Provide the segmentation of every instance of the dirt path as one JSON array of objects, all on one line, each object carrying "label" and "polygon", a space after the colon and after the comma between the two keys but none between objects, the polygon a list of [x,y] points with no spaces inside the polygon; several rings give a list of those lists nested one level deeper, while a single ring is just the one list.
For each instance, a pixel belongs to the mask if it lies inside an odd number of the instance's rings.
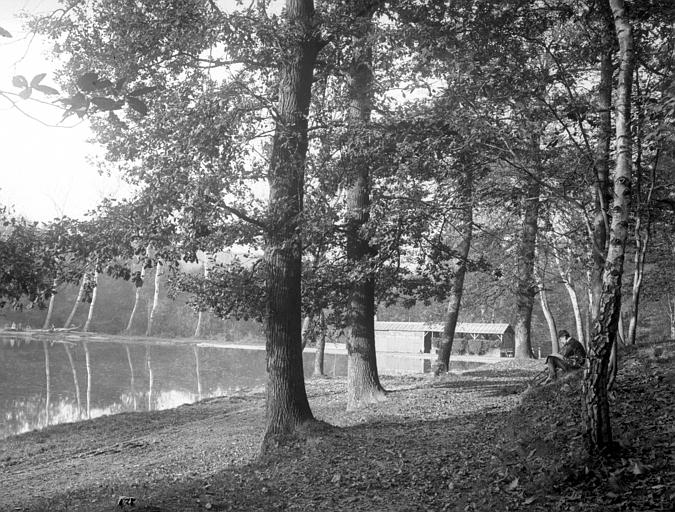
[{"label": "dirt path", "polygon": [[[573,501],[567,501],[569,490],[545,480],[565,477],[566,465],[583,468],[579,421],[564,410],[578,406],[579,381],[564,382],[535,394],[523,394],[525,382],[542,367],[541,361],[508,361],[482,370],[436,379],[426,375],[385,378],[383,383],[390,391],[387,401],[367,409],[345,413],[344,379],[309,381],[308,391],[315,416],[337,428],[309,432],[303,441],[279,451],[263,462],[254,461],[263,429],[264,411],[262,394],[211,400],[166,411],[124,414],[70,425],[62,425],[0,441],[0,470],[2,474],[1,510],[114,511],[120,494],[137,498],[136,510],[157,511],[208,510],[395,510],[605,510],[606,496],[586,491],[588,482],[579,485]],[[662,510],[670,496],[666,474],[658,484],[653,463],[645,463],[644,474],[655,481],[640,480],[644,503],[658,504],[653,508],[614,508],[618,510]],[[656,364],[653,378],[669,378],[666,365]],[[652,432],[664,437],[668,432],[661,416]],[[571,448],[558,455],[549,451],[558,443]],[[557,437],[545,440],[553,431]]]}]

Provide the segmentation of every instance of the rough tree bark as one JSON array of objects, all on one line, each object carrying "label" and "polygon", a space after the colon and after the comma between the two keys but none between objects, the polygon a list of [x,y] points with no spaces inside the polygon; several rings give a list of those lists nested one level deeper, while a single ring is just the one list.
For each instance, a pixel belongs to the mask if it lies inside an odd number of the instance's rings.
[{"label": "rough tree bark", "polygon": [[302,246],[299,221],[303,205],[304,170],[308,142],[307,138],[308,118],[314,67],[320,45],[314,24],[314,6],[312,0],[286,0],[283,25],[289,30],[288,41],[279,69],[279,93],[275,128],[268,179],[269,187],[269,200],[264,259],[266,275],[266,320],[265,324],[267,364],[266,430],[261,449],[263,454],[271,447],[275,438],[293,433],[299,425],[313,419],[305,389],[301,345],[301,266]]},{"label": "rough tree bark", "polygon": [[353,286],[350,302],[350,335],[347,341],[348,364],[347,387],[347,408],[352,409],[383,400],[386,394],[379,380],[376,358],[374,321],[375,311],[375,276],[369,269],[368,260],[376,253],[363,230],[370,216],[370,174],[368,164],[363,158],[362,139],[359,135],[365,132],[370,121],[373,96],[372,51],[370,42],[373,10],[366,5],[356,18],[356,34],[352,37],[353,55],[348,86],[349,94],[348,121],[357,140],[351,149],[354,153],[350,159],[355,171],[347,195],[347,259],[356,267],[365,268],[365,273]]},{"label": "rough tree bark", "polygon": [[444,328],[444,336],[439,348],[435,371],[436,375],[448,371],[456,327],[458,321],[466,271],[466,267],[471,245],[473,229],[473,207],[472,203],[473,189],[473,173],[471,169],[465,167],[461,173],[457,188],[458,197],[457,198],[460,211],[459,224],[457,228],[459,240],[455,248],[457,255],[453,268],[454,276],[447,307]]},{"label": "rough tree bark", "polygon": [[615,112],[616,148],[616,167],[614,175],[612,216],[609,245],[603,275],[603,286],[588,352],[589,365],[585,373],[584,389],[587,435],[591,453],[603,453],[613,447],[613,442],[607,391],[608,379],[608,369],[612,346],[616,339],[621,306],[621,286],[630,207],[632,163],[631,152],[631,94],[634,56],[632,30],[625,8],[623,0],[609,0],[619,46],[619,70]]},{"label": "rough tree bark", "polygon": [[536,286],[534,276],[534,265],[539,205],[540,182],[534,177],[528,175],[522,203],[523,214],[521,238],[518,253],[516,303],[517,307],[515,325],[515,358],[533,358],[531,339],[531,322]]}]

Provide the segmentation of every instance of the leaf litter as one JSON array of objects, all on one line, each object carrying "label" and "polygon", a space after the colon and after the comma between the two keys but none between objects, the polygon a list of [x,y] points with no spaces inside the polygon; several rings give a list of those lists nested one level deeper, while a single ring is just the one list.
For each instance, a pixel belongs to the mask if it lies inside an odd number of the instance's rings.
[{"label": "leaf litter", "polygon": [[382,377],[388,400],[363,409],[345,412],[346,380],[325,378],[308,380],[308,394],[316,418],[324,422],[302,429],[295,442],[277,448],[260,460],[257,456],[264,425],[264,393],[255,389],[236,397],[213,399],[167,411],[117,415],[75,424],[57,426],[0,441],[0,471],[4,475],[0,510],[98,511],[113,510],[119,496],[134,496],[137,511],[215,510],[438,511],[525,510],[542,511],[671,510],[675,500],[674,375],[675,346],[665,343],[657,356],[645,349],[625,354],[612,398],[613,429],[617,444],[616,454],[601,459],[588,457],[584,446],[580,374],[569,375],[550,385],[528,389],[527,382],[542,369],[543,361],[508,360],[472,371],[435,378],[429,374]]}]

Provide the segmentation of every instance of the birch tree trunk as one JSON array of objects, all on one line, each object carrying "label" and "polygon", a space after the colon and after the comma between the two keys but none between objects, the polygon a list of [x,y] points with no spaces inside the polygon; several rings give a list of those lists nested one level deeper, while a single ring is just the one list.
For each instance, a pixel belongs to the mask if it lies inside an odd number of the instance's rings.
[{"label": "birch tree trunk", "polygon": [[620,68],[618,78],[616,110],[616,167],[614,175],[612,216],[609,246],[603,276],[603,287],[588,353],[589,361],[584,380],[584,388],[587,435],[591,452],[605,452],[613,447],[613,441],[607,392],[608,378],[608,367],[611,354],[612,344],[616,342],[617,328],[621,307],[621,287],[630,204],[632,163],[631,152],[631,91],[634,55],[632,31],[623,0],[609,0],[619,45],[619,56]]},{"label": "birch tree trunk", "polygon": [[314,360],[314,364],[313,377],[324,376],[324,361],[326,337],[326,324],[324,311],[322,309],[319,313],[319,333],[317,338],[315,355]]},{"label": "birch tree trunk", "polygon": [[94,310],[96,303],[98,292],[99,277],[98,264],[96,264],[94,268],[93,275],[93,280],[92,299],[89,307],[87,319],[83,328],[83,332],[89,332],[93,315]]},{"label": "birch tree trunk", "polygon": [[612,199],[609,180],[610,158],[610,147],[612,135],[611,116],[612,100],[614,37],[614,26],[611,10],[606,0],[601,0],[598,5],[601,24],[604,26],[601,38],[602,51],[600,65],[600,78],[597,102],[599,119],[598,130],[598,140],[595,158],[595,172],[593,190],[595,201],[595,207],[593,221],[593,234],[591,242],[592,250],[592,267],[590,283],[591,292],[589,306],[592,321],[599,312],[599,302],[603,281],[603,273],[608,246],[608,233],[610,229],[610,215],[609,206]]},{"label": "birch tree trunk", "polygon": [[577,293],[571,275],[569,268],[563,268],[563,264],[556,248],[554,253],[559,274],[570,299],[575,320],[577,338],[584,347],[587,346],[580,306]]},{"label": "birch tree trunk", "polygon": [[134,320],[140,303],[144,281],[146,273],[146,260],[144,259],[141,264],[141,268],[139,272],[138,279],[134,281],[135,289],[135,293],[134,304],[131,312],[129,318],[125,331],[127,333],[131,332],[133,325]]},{"label": "birch tree trunk", "polygon": [[646,254],[650,238],[650,233],[648,229],[643,236],[641,232],[641,220],[639,217],[636,222],[635,231],[635,240],[636,248],[634,258],[634,265],[635,267],[632,288],[631,314],[629,322],[627,344],[636,345],[637,326],[639,309],[640,294],[644,273]]},{"label": "birch tree trunk", "polygon": [[[204,312],[201,308],[198,312],[198,317],[197,324],[195,329],[194,338],[201,338],[203,334],[203,327],[205,311]],[[208,258],[206,254],[203,263],[203,276],[205,280],[208,280],[209,275]]]},{"label": "birch tree trunk", "polygon": [[471,245],[473,228],[473,171],[466,166],[458,182],[457,191],[458,195],[457,199],[460,212],[458,231],[460,240],[455,249],[458,255],[453,267],[454,276],[447,307],[444,328],[444,336],[439,348],[435,371],[436,375],[448,371],[456,327],[459,316],[466,272],[466,267]]},{"label": "birch tree trunk", "polygon": [[43,325],[42,329],[49,329],[52,323],[53,310],[55,301],[57,284],[58,284],[56,279],[54,279],[53,284],[53,288],[51,296],[49,301],[47,313]]},{"label": "birch tree trunk", "polygon": [[312,328],[313,319],[312,315],[306,315],[302,323],[301,333],[302,341],[302,350],[304,350],[309,341],[309,335],[311,326]]},{"label": "birch tree trunk", "polygon": [[315,33],[314,6],[312,0],[286,0],[283,22],[285,28],[292,30],[279,70],[279,91],[275,129],[268,177],[269,197],[264,259],[266,275],[266,337],[267,371],[266,430],[261,448],[263,454],[272,446],[275,438],[293,433],[298,425],[313,419],[305,389],[301,341],[301,269],[302,247],[299,220],[303,206],[304,168],[308,143],[307,137],[308,117],[315,61],[320,46]]},{"label": "birch tree trunk", "polygon": [[155,278],[154,285],[153,300],[151,308],[148,317],[148,321],[145,336],[152,336],[154,322],[156,314],[158,308],[159,300],[160,288],[163,265],[160,260],[156,260],[155,267]]},{"label": "birch tree trunk", "polygon": [[[369,165],[365,158],[362,145],[366,141],[358,140],[351,149],[350,167],[354,167],[355,173],[347,194],[347,258],[355,268],[361,268],[364,273],[353,286],[350,302],[350,335],[347,341],[348,364],[347,379],[347,409],[353,409],[383,400],[386,394],[380,383],[376,358],[374,321],[375,311],[375,276],[370,269],[369,259],[376,253],[363,229],[369,220],[371,200],[370,195],[371,183]],[[372,52],[371,42],[372,11],[367,10],[355,18],[357,35],[352,38],[353,54],[348,85],[349,103],[347,118],[355,138],[362,139],[357,134],[365,134],[370,123],[373,95]]]},{"label": "birch tree trunk", "polygon": [[551,341],[551,345],[552,353],[559,353],[560,349],[559,344],[556,324],[548,300],[545,284],[542,279],[539,284],[539,296],[541,305],[547,324]]},{"label": "birch tree trunk", "polygon": [[87,280],[87,271],[85,268],[81,281],[77,296],[74,303],[73,307],[64,325],[64,328],[68,328],[71,326],[79,305],[82,300]]},{"label": "birch tree trunk", "polygon": [[534,264],[537,233],[537,225],[539,210],[539,202],[540,182],[533,177],[527,176],[528,182],[524,190],[522,231],[518,254],[516,304],[517,308],[515,326],[515,358],[533,358],[531,339],[531,322],[536,286],[534,276]]}]

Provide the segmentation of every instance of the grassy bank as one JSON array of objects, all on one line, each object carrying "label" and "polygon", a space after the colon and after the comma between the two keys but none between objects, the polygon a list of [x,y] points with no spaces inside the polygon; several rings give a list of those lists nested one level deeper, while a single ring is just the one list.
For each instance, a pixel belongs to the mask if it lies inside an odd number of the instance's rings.
[{"label": "grassy bank", "polygon": [[168,411],[123,414],[70,425],[60,425],[0,441],[0,470],[2,474],[1,510],[100,511],[115,510],[119,495],[137,497],[136,510],[153,511],[211,510],[628,510],[671,510],[675,497],[673,459],[675,455],[673,410],[675,394],[674,352],[671,343],[626,354],[613,398],[614,430],[621,447],[616,457],[600,464],[586,458],[580,416],[580,382],[577,375],[541,389],[526,390],[526,382],[542,368],[542,361],[505,361],[477,371],[438,378],[422,375],[385,378],[383,383],[390,391],[387,401],[365,410],[345,412],[345,382],[341,379],[309,380],[308,391],[315,416],[333,426],[308,430],[302,440],[258,462],[256,456],[264,424],[264,399],[260,392],[223,399],[215,399]]}]

